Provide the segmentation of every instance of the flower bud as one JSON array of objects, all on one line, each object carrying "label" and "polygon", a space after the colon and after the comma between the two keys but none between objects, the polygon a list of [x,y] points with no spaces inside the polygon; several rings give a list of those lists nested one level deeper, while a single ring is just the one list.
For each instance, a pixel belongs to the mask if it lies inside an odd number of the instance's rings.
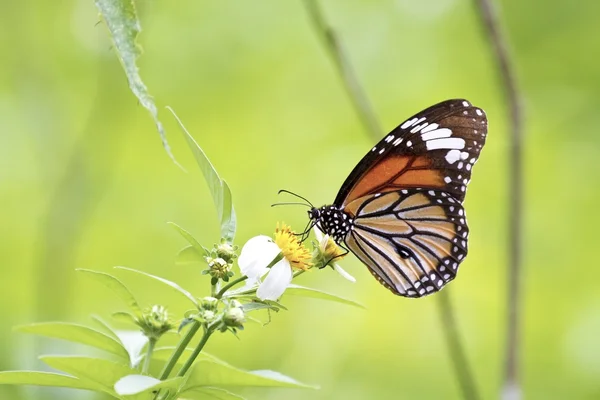
[{"label": "flower bud", "polygon": [[157,339],[168,331],[174,328],[174,326],[170,320],[167,309],[161,305],[154,305],[150,310],[146,310],[139,325],[144,333],[147,337]]},{"label": "flower bud", "polygon": [[233,259],[237,258],[237,254],[235,252],[238,246],[234,246],[226,242],[217,245],[215,245],[216,251],[216,253],[218,257],[223,259],[224,260],[228,263],[232,263]]},{"label": "flower bud", "polygon": [[220,257],[214,258],[207,257],[207,261],[209,266],[209,274],[214,278],[218,279],[222,279],[226,281],[229,279],[231,270],[231,264],[227,263],[224,259]]},{"label": "flower bud", "polygon": [[219,300],[214,297],[207,296],[202,299],[201,300],[201,307],[206,310],[213,310],[213,311],[217,309],[218,303]]},{"label": "flower bud", "polygon": [[223,318],[223,321],[227,326],[235,328],[239,328],[243,327],[243,323],[245,322],[245,315],[243,309],[240,307],[232,307],[227,310]]},{"label": "flower bud", "polygon": [[215,312],[211,310],[202,310],[199,315],[205,322],[209,323],[214,320],[215,316]]}]

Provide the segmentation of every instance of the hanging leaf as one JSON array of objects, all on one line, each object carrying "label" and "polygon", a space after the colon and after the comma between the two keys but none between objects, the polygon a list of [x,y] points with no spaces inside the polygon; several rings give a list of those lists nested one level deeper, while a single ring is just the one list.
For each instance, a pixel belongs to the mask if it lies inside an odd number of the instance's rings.
[{"label": "hanging leaf", "polygon": [[214,202],[221,225],[221,237],[225,238],[229,243],[233,242],[236,230],[236,218],[230,190],[227,184],[219,176],[216,170],[202,149],[189,133],[181,121],[172,109],[167,107],[171,112],[177,121],[204,177]]},{"label": "hanging leaf", "polygon": [[20,326],[15,329],[21,332],[33,334],[70,341],[87,345],[109,352],[125,359],[129,359],[129,355],[121,343],[115,339],[99,331],[83,326],[75,324],[60,322],[46,322]]},{"label": "hanging leaf", "polygon": [[336,302],[343,304],[350,305],[356,307],[365,309],[365,306],[359,303],[330,293],[315,289],[297,285],[293,284],[290,284],[284,293],[287,295],[291,295],[314,298]]},{"label": "hanging leaf", "polygon": [[132,272],[149,277],[163,283],[179,292],[187,298],[198,308],[201,308],[197,300],[191,293],[186,290],[182,288],[177,284],[173,282],[163,278],[137,270],[125,267],[118,266],[114,268]]},{"label": "hanging leaf", "polygon": [[107,273],[84,269],[77,269],[78,272],[81,272],[95,279],[116,293],[127,305],[130,310],[138,317],[142,317],[142,310],[134,296],[124,284],[117,278]]},{"label": "hanging leaf", "polygon": [[74,377],[66,375],[46,372],[28,371],[0,371],[0,384],[11,385],[31,385],[40,386],[59,387],[76,389],[91,390],[95,391],[99,388],[90,382],[86,382]]},{"label": "hanging leaf", "polygon": [[137,59],[141,54],[141,49],[136,42],[138,34],[140,33],[141,29],[134,2],[133,0],[95,0],[95,4],[108,30],[118,58],[123,68],[129,84],[130,89],[137,98],[140,104],[150,112],[161,138],[163,146],[171,159],[177,164],[166,138],[166,133],[162,124],[158,117],[158,111],[153,99],[149,93],[146,86],[142,80],[136,63]]}]

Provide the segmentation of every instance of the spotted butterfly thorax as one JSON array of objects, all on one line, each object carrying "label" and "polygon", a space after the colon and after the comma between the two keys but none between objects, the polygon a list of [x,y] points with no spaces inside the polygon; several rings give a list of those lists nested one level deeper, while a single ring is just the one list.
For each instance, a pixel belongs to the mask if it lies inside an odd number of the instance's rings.
[{"label": "spotted butterfly thorax", "polygon": [[333,204],[309,210],[309,218],[323,232],[331,236],[337,243],[353,252],[382,284],[396,294],[407,297],[421,297],[438,291],[455,278],[460,264],[467,255],[468,228],[464,209],[462,205],[473,167],[485,142],[487,131],[487,120],[484,112],[462,98],[442,102],[426,109],[405,121],[393,130],[368,152],[352,171],[342,186]]}]

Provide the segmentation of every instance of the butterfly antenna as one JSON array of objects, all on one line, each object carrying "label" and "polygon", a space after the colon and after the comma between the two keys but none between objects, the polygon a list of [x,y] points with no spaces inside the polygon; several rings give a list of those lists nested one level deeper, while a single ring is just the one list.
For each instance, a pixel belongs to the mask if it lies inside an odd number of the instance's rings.
[{"label": "butterfly antenna", "polygon": [[286,193],[301,199],[305,201],[310,207],[314,207],[314,205],[308,200],[302,196],[299,195],[290,191],[283,189],[278,191],[278,194],[285,193]]},{"label": "butterfly antenna", "polygon": [[275,203],[270,206],[272,207],[284,205],[300,205],[305,206],[310,208],[312,206],[310,205],[305,203],[295,202],[282,202],[278,203]]}]

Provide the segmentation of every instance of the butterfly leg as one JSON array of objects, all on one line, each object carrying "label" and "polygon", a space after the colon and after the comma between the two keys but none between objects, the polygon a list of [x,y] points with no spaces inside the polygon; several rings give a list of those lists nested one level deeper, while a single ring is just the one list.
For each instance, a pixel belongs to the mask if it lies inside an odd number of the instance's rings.
[{"label": "butterfly leg", "polygon": [[328,265],[337,258],[341,258],[348,254],[349,252],[349,251],[346,247],[342,246],[344,245],[336,244],[345,251],[344,253],[331,258],[325,263],[324,262],[323,266],[319,267],[319,269],[322,269]]}]

